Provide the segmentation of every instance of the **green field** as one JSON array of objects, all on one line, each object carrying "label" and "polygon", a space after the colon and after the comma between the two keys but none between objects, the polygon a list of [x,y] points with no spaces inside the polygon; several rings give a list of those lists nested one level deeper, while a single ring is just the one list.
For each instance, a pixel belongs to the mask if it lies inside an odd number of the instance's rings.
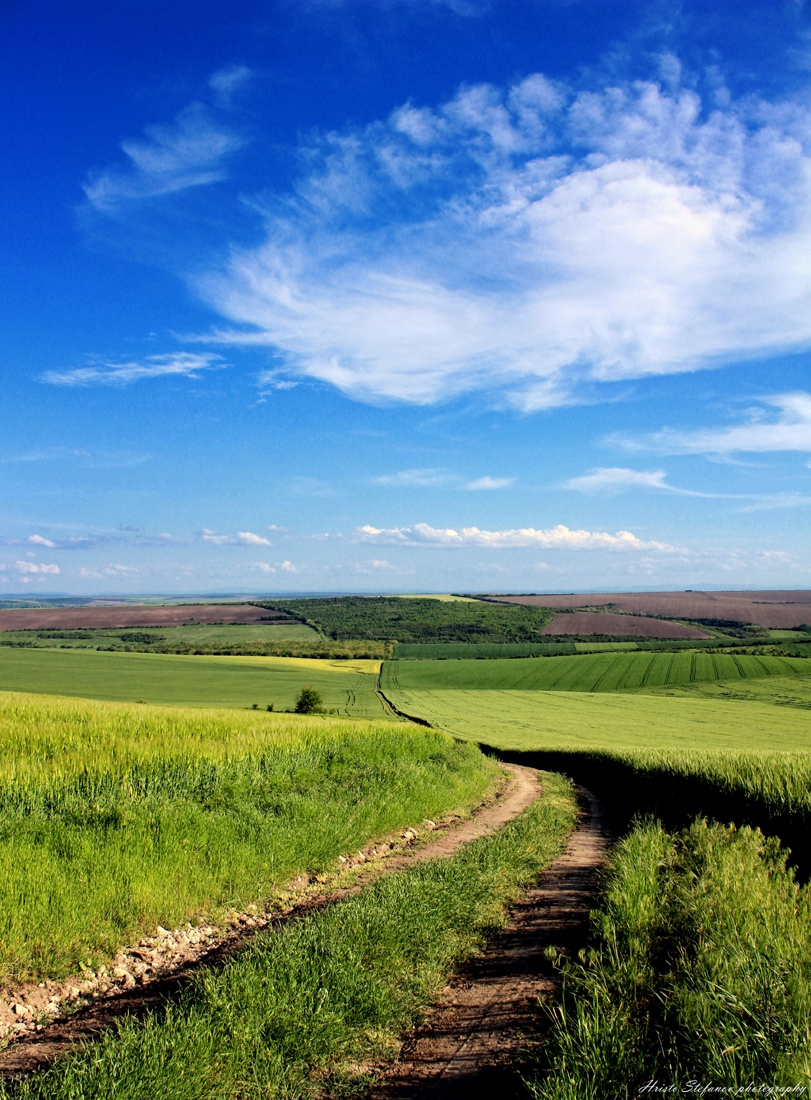
[{"label": "green field", "polygon": [[0,981],[74,973],[87,959],[101,961],[158,924],[173,928],[201,913],[215,918],[225,908],[263,901],[291,877],[305,870],[315,874],[336,865],[337,855],[396,829],[475,804],[492,785],[500,769],[471,746],[463,746],[442,734],[398,723],[209,710],[181,710],[6,694],[0,696],[0,974]]},{"label": "green field", "polygon": [[449,662],[432,660],[386,662],[382,682],[385,691],[498,690],[600,692],[634,691],[704,681],[733,680],[778,676],[811,676],[811,663],[803,658],[676,652],[622,652],[588,654],[520,660],[457,661]]},{"label": "green field", "polygon": [[103,700],[187,706],[250,708],[255,704],[263,710],[271,703],[277,711],[291,708],[302,687],[310,683],[321,693],[325,708],[353,717],[382,718],[388,714],[375,689],[379,661],[328,661],[280,657],[218,657],[96,652],[71,649],[20,649],[0,648],[0,690],[80,697]]},{"label": "green field", "polygon": [[[767,701],[709,699],[685,695],[546,692],[507,690],[397,690],[389,684],[384,692],[402,712],[425,719],[456,737],[473,740],[506,750],[533,751],[541,750],[568,751],[588,750],[621,751],[656,750],[811,751],[811,717],[806,710],[793,707],[778,707]],[[774,681],[779,691],[783,681]]]}]

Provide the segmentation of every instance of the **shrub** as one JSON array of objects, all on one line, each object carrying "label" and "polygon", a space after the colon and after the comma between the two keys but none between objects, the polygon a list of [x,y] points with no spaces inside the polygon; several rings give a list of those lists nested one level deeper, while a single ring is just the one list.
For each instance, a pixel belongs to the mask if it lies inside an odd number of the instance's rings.
[{"label": "shrub", "polygon": [[302,688],[295,705],[294,709],[296,713],[306,714],[319,713],[323,712],[323,700],[321,695],[316,689],[309,685]]}]

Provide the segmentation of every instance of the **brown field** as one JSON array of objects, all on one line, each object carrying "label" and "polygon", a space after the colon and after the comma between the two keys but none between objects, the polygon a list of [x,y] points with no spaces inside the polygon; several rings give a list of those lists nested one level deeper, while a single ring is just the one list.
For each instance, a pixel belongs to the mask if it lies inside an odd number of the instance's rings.
[{"label": "brown field", "polygon": [[627,593],[570,595],[501,595],[488,598],[506,602],[565,609],[574,608],[605,608],[612,611],[677,619],[713,619],[755,624],[766,628],[788,629],[801,624],[811,625],[811,591],[792,591]]},{"label": "brown field", "polygon": [[637,616],[595,612],[579,612],[575,613],[558,613],[552,622],[543,629],[542,633],[552,635],[585,634],[601,634],[617,636],[627,635],[641,637],[683,639],[703,639],[710,636],[700,630],[671,622]]},{"label": "brown field", "polygon": [[281,621],[290,621],[289,617],[282,613],[246,604],[221,604],[193,604],[166,606],[109,606],[13,609],[0,610],[0,631],[57,629],[123,628],[141,626],[164,627],[194,624],[234,624],[255,623],[268,618]]}]

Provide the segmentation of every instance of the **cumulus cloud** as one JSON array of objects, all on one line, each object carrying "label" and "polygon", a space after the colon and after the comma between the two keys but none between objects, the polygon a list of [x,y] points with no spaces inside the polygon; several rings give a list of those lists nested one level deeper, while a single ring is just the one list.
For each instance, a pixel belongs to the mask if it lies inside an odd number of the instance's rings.
[{"label": "cumulus cloud", "polygon": [[356,536],[359,541],[380,545],[422,546],[443,548],[474,547],[509,548],[542,547],[547,549],[596,550],[637,550],[673,552],[673,547],[657,541],[643,541],[629,531],[619,531],[614,534],[570,529],[562,524],[546,530],[530,528],[490,531],[473,527],[459,529],[438,529],[422,522],[411,526],[386,529],[365,525],[357,529]]},{"label": "cumulus cloud", "polygon": [[280,569],[285,572],[290,573],[295,573],[299,572],[297,568],[291,561],[287,560],[281,563]]},{"label": "cumulus cloud", "polygon": [[[225,160],[244,145],[244,139],[214,118],[202,103],[192,103],[177,115],[172,124],[148,126],[143,139],[128,139],[120,143],[128,162],[124,166],[97,171],[91,174],[83,187],[90,207],[107,215],[116,214],[123,206],[224,180],[227,175]],[[230,81],[225,71],[212,79],[212,88],[221,99],[228,99],[239,81],[239,70],[232,70]]]},{"label": "cumulus cloud", "polygon": [[788,452],[792,451],[811,452],[811,394],[804,391],[770,396],[749,411],[749,419],[747,423],[727,427],[685,431],[667,429],[639,439],[616,439],[627,448],[636,450],[650,449],[668,453],[697,453],[708,454]]},{"label": "cumulus cloud", "polygon": [[203,529],[200,534],[201,541],[217,545],[237,545],[262,546],[272,546],[271,541],[261,536],[248,531],[238,532],[236,536],[224,534],[219,534],[209,529]]},{"label": "cumulus cloud", "polygon": [[252,566],[260,571],[268,574],[275,573],[275,568],[266,562],[255,562]]},{"label": "cumulus cloud", "polygon": [[199,372],[225,365],[221,356],[213,353],[198,353],[178,352],[151,356],[139,361],[121,362],[101,362],[64,371],[50,370],[39,376],[40,382],[67,387],[84,387],[97,385],[110,386],[124,386],[140,380],[170,376],[199,377]]},{"label": "cumulus cloud", "polygon": [[35,576],[56,575],[60,575],[60,569],[58,565],[18,560],[14,566],[18,574],[18,579],[23,583],[28,583]]},{"label": "cumulus cloud", "polygon": [[37,534],[33,534],[26,539],[27,542],[31,544],[38,545],[48,548],[53,548],[57,545],[52,541],[44,537]]},{"label": "cumulus cloud", "polygon": [[272,544],[268,539],[253,533],[245,531],[247,532],[238,532],[237,538],[240,543],[251,545],[271,546]]},{"label": "cumulus cloud", "polygon": [[431,403],[471,390],[498,390],[520,408],[533,409],[575,400],[583,385],[682,371],[811,346],[811,110],[804,100],[703,101],[693,88],[678,85],[678,68],[670,64],[666,83],[620,81],[577,91],[537,74],[505,90],[487,85],[468,87],[434,110],[405,104],[386,119],[362,129],[329,134],[305,152],[309,173],[283,201],[265,204],[266,240],[256,248],[235,248],[226,266],[195,281],[201,295],[235,326],[212,335],[224,343],[265,345],[284,361],[288,375],[319,378],[360,399]]}]

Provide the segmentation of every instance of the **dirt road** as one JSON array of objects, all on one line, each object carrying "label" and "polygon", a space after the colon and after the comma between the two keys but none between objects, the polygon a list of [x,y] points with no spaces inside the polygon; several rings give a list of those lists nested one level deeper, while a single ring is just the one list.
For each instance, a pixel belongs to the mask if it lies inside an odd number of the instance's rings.
[{"label": "dirt road", "polygon": [[514,907],[508,927],[489,944],[484,954],[464,967],[453,979],[440,1003],[433,1009],[424,1026],[406,1040],[398,1060],[372,1093],[373,1100],[483,1100],[505,1100],[523,1095],[520,1077],[521,1064],[526,1056],[527,1039],[538,1026],[538,1001],[557,991],[559,976],[543,952],[550,948],[573,952],[585,939],[589,911],[600,866],[606,855],[608,843],[600,805],[591,792],[581,791],[587,809],[564,854],[544,872],[538,884]]},{"label": "dirt road", "polygon": [[[281,911],[239,914],[234,923],[195,948],[184,939],[183,930],[175,930],[164,937],[164,945],[177,940],[178,950],[154,952],[151,978],[141,978],[133,989],[122,984],[99,987],[92,1004],[69,1016],[38,1027],[31,1022],[18,1040],[0,1052],[0,1080],[22,1077],[48,1064],[77,1042],[92,1040],[125,1016],[143,1016],[178,996],[192,975],[203,966],[219,965],[242,948],[258,932],[322,908],[355,894],[380,874],[402,869],[419,861],[449,856],[463,845],[479,837],[492,834],[527,808],[542,792],[535,769],[509,764],[510,780],[466,819],[456,818],[428,827],[419,837],[415,830],[407,830],[400,836],[368,848],[361,856],[343,860],[342,871],[354,862],[354,872],[350,883],[330,889],[329,885],[310,884],[300,879],[288,885],[291,892],[301,891],[306,895]],[[127,950],[133,956],[144,956],[141,944]],[[20,1005],[25,1006],[25,991],[17,995]]]}]

